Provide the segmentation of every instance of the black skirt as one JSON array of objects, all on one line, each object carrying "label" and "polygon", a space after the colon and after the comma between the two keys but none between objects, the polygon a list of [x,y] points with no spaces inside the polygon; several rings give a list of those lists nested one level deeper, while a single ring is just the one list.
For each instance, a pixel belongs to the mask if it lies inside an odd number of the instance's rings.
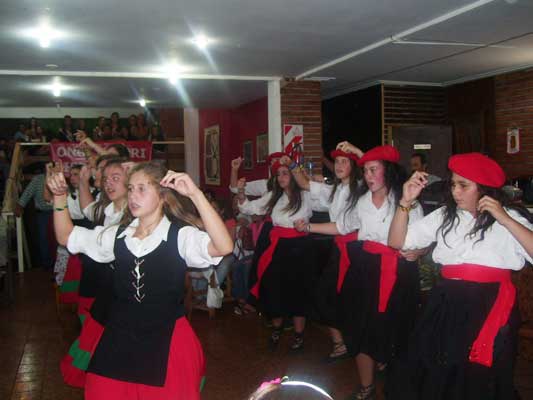
[{"label": "black skirt", "polygon": [[419,283],[418,266],[416,262],[409,262],[402,258],[398,259],[397,275],[396,282],[390,296],[386,311],[382,313],[378,312],[381,265],[381,256],[377,254],[370,254],[362,249],[363,241],[350,242],[347,247],[351,264],[346,274],[340,295],[340,311],[341,318],[340,325],[346,345],[352,354],[365,353],[378,362],[386,363],[390,362],[392,358],[397,357],[406,347],[409,335],[415,323],[416,313],[419,302]]},{"label": "black skirt", "polygon": [[409,352],[390,366],[389,377],[386,389],[390,399],[475,400],[511,400],[516,398],[513,383],[513,369],[516,356],[517,336],[520,320],[516,301],[508,322],[495,337],[492,368],[468,361],[470,350],[495,300],[499,287],[499,283],[479,283],[456,280],[444,279],[432,289],[426,307],[409,340]]},{"label": "black skirt", "polygon": [[292,238],[280,238],[271,261],[262,278],[259,290],[259,307],[267,316],[273,318],[280,317],[309,316],[312,306],[313,292],[316,286],[318,279],[317,247],[313,238],[308,236]]},{"label": "black skirt", "polygon": [[[252,262],[249,275],[248,287],[251,288],[254,286],[257,281],[257,268],[259,259],[264,252],[268,247],[270,243],[270,239],[269,238],[273,225],[271,221],[265,221],[263,225],[257,240],[253,255]],[[247,303],[253,305],[257,305],[257,300],[255,296],[249,294],[247,299]]]},{"label": "black skirt", "polygon": [[329,247],[321,250],[322,255],[319,266],[320,275],[314,293],[314,308],[313,319],[329,327],[340,329],[341,314],[339,312],[341,308],[340,300],[340,296],[337,292],[337,284],[339,272],[339,266],[340,252],[333,239],[335,237],[331,237],[329,243]]}]

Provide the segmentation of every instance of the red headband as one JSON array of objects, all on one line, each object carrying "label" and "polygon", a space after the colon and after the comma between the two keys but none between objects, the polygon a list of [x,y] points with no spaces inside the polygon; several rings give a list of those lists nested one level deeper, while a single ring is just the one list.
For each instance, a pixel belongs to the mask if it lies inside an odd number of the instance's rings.
[{"label": "red headband", "polygon": [[398,163],[400,159],[400,154],[398,150],[392,146],[388,145],[384,145],[382,146],[378,146],[373,148],[364,154],[358,161],[358,166],[363,166],[366,162],[379,160],[388,161],[394,163]]},{"label": "red headband", "polygon": [[286,153],[282,152],[276,152],[269,154],[267,157],[267,162],[269,165],[272,161],[272,159],[277,158],[279,159],[280,158],[283,156],[287,155]]},{"label": "red headband", "polygon": [[334,159],[338,157],[345,157],[357,162],[359,159],[356,155],[352,153],[348,153],[338,149],[330,152],[330,155],[332,159]]},{"label": "red headband", "polygon": [[490,158],[480,153],[468,153],[464,154],[458,154],[450,157],[448,163],[448,168],[453,172],[476,183],[486,186],[498,188],[502,187],[504,185],[506,178],[504,172],[498,163]]},{"label": "red headband", "polygon": [[271,166],[271,173],[273,176],[277,174],[277,170],[278,171],[280,167],[286,167],[286,166],[281,164],[279,161],[275,161]]}]

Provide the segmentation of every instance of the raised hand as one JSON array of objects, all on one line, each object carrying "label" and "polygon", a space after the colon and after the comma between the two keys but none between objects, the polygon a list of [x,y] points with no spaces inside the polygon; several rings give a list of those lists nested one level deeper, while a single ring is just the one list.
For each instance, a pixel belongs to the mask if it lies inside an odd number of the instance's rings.
[{"label": "raised hand", "polygon": [[242,177],[243,178],[239,178],[239,180],[237,182],[237,187],[238,191],[244,191],[244,189],[246,185],[246,178]]},{"label": "raised hand", "polygon": [[306,230],[307,224],[304,219],[299,219],[295,221],[294,222],[294,227],[297,231],[301,232],[305,232]]},{"label": "raised hand", "polygon": [[285,155],[279,159],[280,164],[283,165],[288,166],[292,164],[293,162],[293,161],[289,156]]},{"label": "raised hand", "polygon": [[75,134],[75,140],[79,142],[81,142],[87,139],[87,135],[85,131],[81,130],[77,130],[77,132]]},{"label": "raised hand", "polygon": [[487,212],[491,214],[499,223],[501,223],[511,217],[507,213],[503,208],[500,202],[486,195],[478,201],[477,207],[479,212]]},{"label": "raised hand", "polygon": [[84,183],[88,183],[92,175],[91,168],[87,165],[83,165],[80,171],[80,181]]},{"label": "raised hand", "polygon": [[192,180],[188,174],[184,173],[180,173],[173,171],[169,170],[163,179],[161,180],[160,185],[163,187],[169,188],[174,190],[183,196],[192,197],[196,195],[201,192],[194,182]]},{"label": "raised hand", "polygon": [[243,158],[241,157],[237,157],[237,158],[232,160],[231,163],[232,170],[233,169],[238,170],[240,167],[243,161]]},{"label": "raised hand", "polygon": [[365,154],[359,148],[352,144],[347,141],[341,141],[336,147],[336,149],[339,150],[343,151],[347,153],[355,154],[355,155],[360,158]]},{"label": "raised hand", "polygon": [[49,176],[47,176],[46,181],[47,186],[51,193],[55,196],[60,196],[65,195],[68,191],[68,185],[63,173],[64,172],[51,172]]},{"label": "raised hand", "polygon": [[401,205],[408,206],[412,204],[416,199],[427,184],[427,179],[428,173],[416,171],[404,184],[403,187],[403,193],[401,201],[400,200]]}]

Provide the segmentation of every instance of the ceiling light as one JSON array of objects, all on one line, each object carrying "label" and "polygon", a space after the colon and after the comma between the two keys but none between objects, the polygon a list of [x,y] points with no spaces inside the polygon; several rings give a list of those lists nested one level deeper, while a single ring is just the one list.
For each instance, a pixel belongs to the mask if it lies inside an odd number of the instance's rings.
[{"label": "ceiling light", "polygon": [[146,102],[144,98],[140,98],[142,99],[139,99],[139,105],[144,108],[146,106]]},{"label": "ceiling light", "polygon": [[208,45],[212,42],[211,39],[210,39],[204,35],[200,34],[201,35],[197,35],[191,40],[199,49],[204,50],[206,49]]},{"label": "ceiling light", "polygon": [[63,88],[59,80],[59,77],[55,77],[53,82],[51,86],[51,90],[54,97],[59,97],[61,96],[61,92]]},{"label": "ceiling light", "polygon": [[167,78],[171,84],[175,86],[178,82],[180,75],[180,74],[183,70],[183,68],[179,65],[177,63],[173,62],[173,63],[169,64],[165,67]]},{"label": "ceiling light", "polygon": [[43,19],[37,28],[29,29],[22,32],[23,35],[34,39],[39,42],[40,47],[44,48],[48,48],[52,44],[53,40],[57,39],[65,35],[62,32],[53,28],[52,29],[52,25],[47,19]]}]

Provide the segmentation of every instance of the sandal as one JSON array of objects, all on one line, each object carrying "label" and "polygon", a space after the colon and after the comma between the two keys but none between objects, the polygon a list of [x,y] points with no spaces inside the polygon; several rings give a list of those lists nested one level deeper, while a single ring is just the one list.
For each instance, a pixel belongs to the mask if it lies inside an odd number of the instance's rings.
[{"label": "sandal", "polygon": [[325,362],[327,363],[331,363],[336,362],[336,361],[345,359],[350,358],[350,355],[348,351],[344,342],[334,342],[333,345],[333,351],[326,357]]},{"label": "sandal", "polygon": [[277,328],[275,328],[272,332],[271,336],[269,340],[269,347],[271,351],[275,351],[279,343],[282,331],[281,327]]},{"label": "sandal", "polygon": [[292,352],[293,351],[298,351],[303,349],[304,345],[303,333],[295,333],[293,342],[290,348]]},{"label": "sandal", "polygon": [[364,386],[360,385],[355,393],[354,393],[349,397],[345,400],[375,400],[376,398],[376,389],[374,384],[372,384],[368,386]]}]

